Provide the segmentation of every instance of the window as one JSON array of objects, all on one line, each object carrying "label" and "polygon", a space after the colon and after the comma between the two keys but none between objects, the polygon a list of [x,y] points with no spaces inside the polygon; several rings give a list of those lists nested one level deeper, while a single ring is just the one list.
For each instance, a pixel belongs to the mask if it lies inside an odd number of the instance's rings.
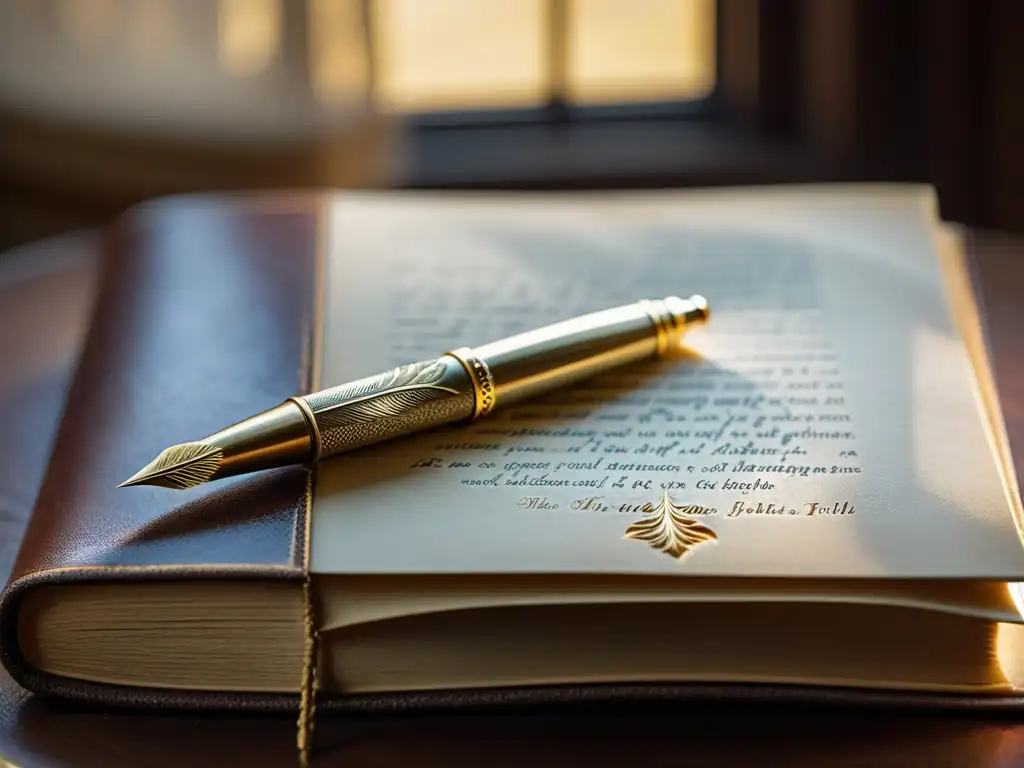
[{"label": "window", "polygon": [[[648,185],[704,178],[706,171],[735,173],[735,143],[726,130],[699,128],[693,118],[710,117],[719,77],[719,7],[714,0],[309,0],[309,27],[314,35],[310,61],[312,82],[332,82],[323,75],[360,34],[367,44],[369,96],[380,111],[404,118],[408,166],[400,186],[456,188]],[[338,98],[344,99],[347,87],[339,76]]]},{"label": "window", "polygon": [[944,216],[1020,229],[1022,198],[1019,36],[1015,32],[1020,3],[900,3],[775,0],[0,0],[0,114],[7,151],[0,159],[0,180],[20,208],[8,220],[28,223],[53,203],[110,213],[142,197],[197,189],[348,184],[352,165],[328,144],[348,131],[366,98],[388,113],[405,116],[397,169],[379,183],[418,188],[609,188],[869,179],[930,181],[940,189]]},{"label": "window", "polygon": [[[296,21],[293,5],[291,26],[306,29],[309,85],[320,103],[344,102],[369,84],[374,102],[384,113],[403,114],[487,112],[492,115],[559,105],[568,108],[630,104],[691,103],[707,98],[715,86],[715,0],[305,0],[305,21]],[[218,0],[220,62],[224,70],[245,78],[273,68],[290,26],[280,0]]]},{"label": "window", "polygon": [[0,78],[0,98],[32,105],[58,119],[72,118],[117,125],[118,129],[208,132],[213,125],[241,136],[254,132],[287,134],[330,125],[331,116],[368,97],[383,112],[404,115],[458,115],[463,122],[473,113],[497,120],[526,114],[539,119],[597,113],[626,105],[692,106],[708,98],[716,86],[717,0],[0,0],[0,41],[12,73]]},{"label": "window", "polygon": [[376,70],[375,98],[383,110],[407,113],[438,111],[544,107],[556,103],[583,106],[636,103],[697,101],[709,96],[714,86],[714,0],[447,0],[372,0],[371,7],[372,46]]}]

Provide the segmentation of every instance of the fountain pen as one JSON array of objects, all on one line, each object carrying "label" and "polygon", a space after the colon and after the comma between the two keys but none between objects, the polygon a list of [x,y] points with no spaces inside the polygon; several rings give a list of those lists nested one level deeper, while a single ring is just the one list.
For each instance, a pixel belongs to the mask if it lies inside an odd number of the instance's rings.
[{"label": "fountain pen", "polygon": [[672,296],[657,300],[644,300],[572,318],[473,348],[458,348],[433,359],[416,362],[314,393],[290,397],[282,403],[199,440],[171,446],[120,486],[149,485],[181,490],[219,479],[294,464],[311,464],[346,451],[439,426],[483,418],[497,407],[516,403],[628,363],[655,356],[666,356],[680,348],[685,331],[710,319],[706,298],[695,294],[687,299]]}]

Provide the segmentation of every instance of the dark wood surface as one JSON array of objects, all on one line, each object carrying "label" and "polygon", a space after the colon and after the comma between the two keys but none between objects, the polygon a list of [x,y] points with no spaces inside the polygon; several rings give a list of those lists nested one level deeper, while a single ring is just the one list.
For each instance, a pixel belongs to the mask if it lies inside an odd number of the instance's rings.
[{"label": "dark wood surface", "polygon": [[[1024,764],[1024,713],[957,715],[892,710],[852,711],[761,706],[749,707],[709,706],[646,710],[629,706],[585,712],[332,718],[318,720],[312,765],[379,766],[433,766],[610,765],[905,766],[978,766],[1000,768]],[[0,574],[6,579],[41,477],[80,340],[86,326],[95,279],[96,235],[86,233],[49,240],[0,258]],[[0,755],[21,768],[49,768],[59,766],[295,766],[295,722],[293,716],[217,716],[182,713],[128,713],[33,699],[0,671]],[[1010,432],[1024,438],[1024,310],[1024,244],[988,235],[974,238],[987,312],[1000,314],[1003,328],[1020,327],[1022,335],[1004,334],[990,340]]]}]

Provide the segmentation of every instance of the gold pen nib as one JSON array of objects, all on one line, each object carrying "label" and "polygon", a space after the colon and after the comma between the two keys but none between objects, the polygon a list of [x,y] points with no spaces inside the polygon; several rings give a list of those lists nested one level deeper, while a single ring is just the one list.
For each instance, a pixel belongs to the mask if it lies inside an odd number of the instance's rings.
[{"label": "gold pen nib", "polygon": [[203,442],[190,442],[172,446],[166,449],[154,460],[118,486],[149,485],[181,490],[207,482],[220,467],[223,456],[222,448]]},{"label": "gold pen nib", "polygon": [[184,491],[210,481],[261,470],[308,462],[314,458],[311,435],[303,411],[291,400],[236,423],[198,440],[171,446],[118,487],[149,485]]}]

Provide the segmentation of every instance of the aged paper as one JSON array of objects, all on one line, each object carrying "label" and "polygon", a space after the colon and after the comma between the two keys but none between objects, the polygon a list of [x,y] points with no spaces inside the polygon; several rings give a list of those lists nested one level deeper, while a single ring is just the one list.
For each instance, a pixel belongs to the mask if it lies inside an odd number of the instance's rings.
[{"label": "aged paper", "polygon": [[809,194],[803,190],[609,197],[416,199],[339,196],[331,217],[320,386],[328,386],[586,312],[646,298],[702,292],[712,304],[712,324],[691,335],[683,359],[631,366],[466,425],[438,430],[332,459],[318,468],[312,534],[312,571],[319,573],[635,573],[733,576],[1018,578],[1024,575],[1024,557],[966,353],[948,308],[932,240],[931,199],[919,189],[882,188]]}]

